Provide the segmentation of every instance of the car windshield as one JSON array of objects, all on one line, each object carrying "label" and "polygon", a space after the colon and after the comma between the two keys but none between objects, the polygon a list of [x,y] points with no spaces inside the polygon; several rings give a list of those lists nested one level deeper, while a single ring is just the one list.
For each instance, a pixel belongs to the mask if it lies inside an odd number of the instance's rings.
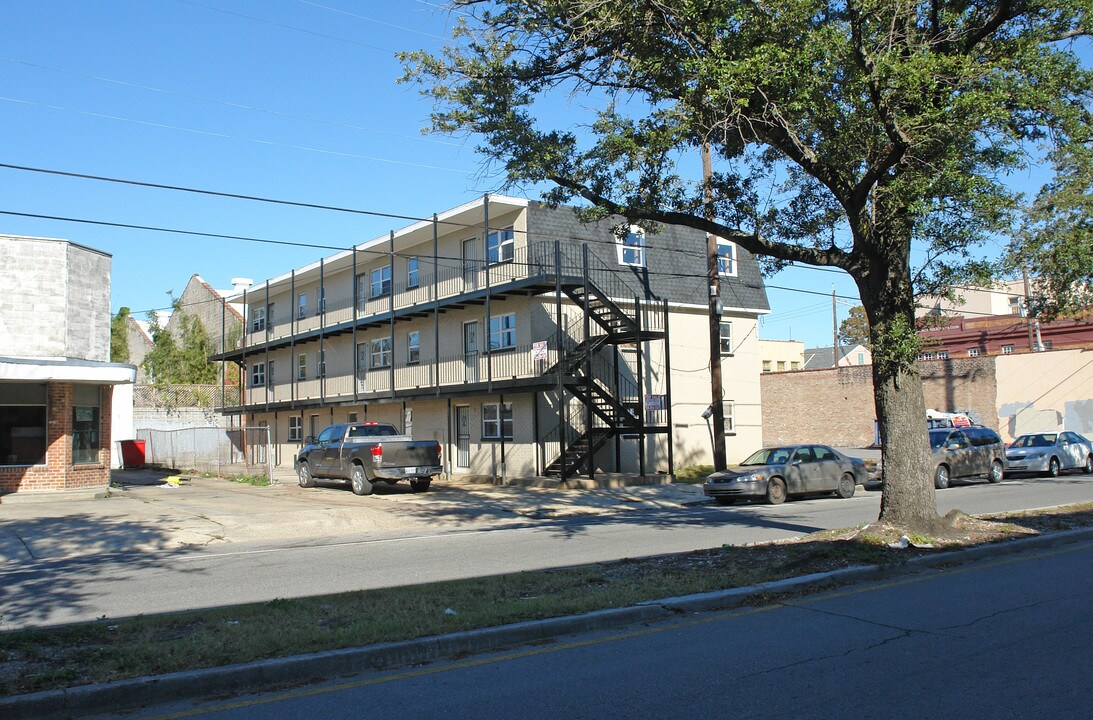
[{"label": "car windshield", "polygon": [[950,434],[951,430],[940,430],[938,431],[932,431],[929,433],[929,437],[931,449],[938,449],[945,443]]},{"label": "car windshield", "polygon": [[1024,435],[1018,438],[1012,443],[1011,447],[1049,447],[1055,445],[1057,436],[1056,434],[1033,434],[1031,435]]},{"label": "car windshield", "polygon": [[743,465],[760,465],[783,464],[787,462],[792,452],[792,448],[764,448],[749,457],[740,464]]}]

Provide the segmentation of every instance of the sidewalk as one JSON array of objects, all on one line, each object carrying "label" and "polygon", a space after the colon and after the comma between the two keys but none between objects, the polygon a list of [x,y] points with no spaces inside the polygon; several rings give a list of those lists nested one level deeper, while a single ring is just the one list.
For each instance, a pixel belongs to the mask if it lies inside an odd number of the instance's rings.
[{"label": "sidewalk", "polygon": [[0,521],[0,563],[67,558],[121,552],[157,552],[233,543],[295,541],[375,532],[391,533],[516,523],[534,519],[623,512],[644,508],[677,508],[707,502],[699,485],[669,484],[598,489],[554,489],[462,483],[435,482],[428,493],[412,493],[407,485],[377,486],[373,496],[357,497],[344,485],[330,484],[308,489],[300,488],[292,475],[274,486],[258,487],[221,479],[184,476],[180,485],[165,484],[167,472],[144,470],[114,471],[110,498],[5,504]]}]

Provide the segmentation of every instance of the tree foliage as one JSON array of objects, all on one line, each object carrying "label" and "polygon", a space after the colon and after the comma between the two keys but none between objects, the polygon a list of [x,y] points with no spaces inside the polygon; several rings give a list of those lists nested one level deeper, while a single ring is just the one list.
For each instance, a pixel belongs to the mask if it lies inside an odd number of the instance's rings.
[{"label": "tree foliage", "polygon": [[128,327],[130,316],[130,307],[121,307],[118,312],[111,320],[110,333],[110,361],[116,363],[128,363],[130,359],[128,343]]},{"label": "tree foliage", "polygon": [[177,384],[214,384],[217,380],[217,367],[207,359],[215,352],[215,347],[204,327],[196,316],[182,312],[179,303],[172,298],[173,311],[179,317],[180,335],[177,339],[166,327],[160,325],[159,318],[154,312],[149,312],[150,332],[155,347],[145,355],[143,363],[156,385]]},{"label": "tree foliage", "polygon": [[[654,230],[661,223],[681,224],[732,240],[773,267],[790,262],[841,268],[856,282],[871,331],[876,412],[882,434],[885,481],[881,518],[908,526],[933,527],[937,524],[917,360],[914,314],[916,292],[938,293],[951,280],[983,272],[977,244],[1009,226],[1018,203],[999,178],[1028,162],[1030,143],[1067,147],[1088,120],[1092,81],[1068,42],[1086,33],[1091,0],[1009,1],[771,0],[762,3],[714,0],[453,0],[459,16],[453,44],[436,54],[404,53],[407,73],[435,103],[432,131],[480,135],[479,150],[510,186],[545,185],[550,203],[582,203],[587,217],[614,215]],[[715,171],[708,182],[693,180],[698,148],[707,142],[714,149]],[[565,92],[571,103],[561,118],[548,114]],[[925,249],[930,262],[912,265],[912,242]]]},{"label": "tree foliage", "polygon": [[848,317],[839,324],[838,333],[838,342],[842,345],[856,345],[860,344],[868,348],[871,344],[868,321],[863,306],[855,306],[850,309]]}]

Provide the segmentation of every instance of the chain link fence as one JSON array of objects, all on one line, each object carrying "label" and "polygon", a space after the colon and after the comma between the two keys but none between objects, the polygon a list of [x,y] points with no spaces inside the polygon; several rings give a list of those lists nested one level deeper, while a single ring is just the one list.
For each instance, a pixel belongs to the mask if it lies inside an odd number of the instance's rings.
[{"label": "chain link fence", "polygon": [[167,385],[137,384],[134,389],[134,406],[140,408],[214,408],[239,406],[241,397],[240,388],[232,385]]},{"label": "chain link fence", "polygon": [[198,473],[210,473],[225,477],[244,475],[265,477],[269,483],[273,482],[272,467],[273,454],[270,442],[270,429],[266,427],[232,428],[208,427],[193,427],[172,430],[140,429],[136,431],[137,439],[145,441],[145,464],[154,466]]}]

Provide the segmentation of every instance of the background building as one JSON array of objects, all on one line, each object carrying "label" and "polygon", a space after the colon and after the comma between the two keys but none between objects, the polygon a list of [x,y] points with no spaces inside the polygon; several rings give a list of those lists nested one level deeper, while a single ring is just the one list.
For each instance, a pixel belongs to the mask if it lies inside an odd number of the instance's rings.
[{"label": "background building", "polygon": [[115,386],[134,382],[134,366],[110,363],[110,255],[63,240],[0,235],[0,276],[7,291],[0,293],[0,471],[0,494],[40,491],[105,491],[109,485]]},{"label": "background building", "polygon": [[803,342],[791,340],[759,340],[762,372],[773,372],[796,371],[803,369],[805,352]]}]

